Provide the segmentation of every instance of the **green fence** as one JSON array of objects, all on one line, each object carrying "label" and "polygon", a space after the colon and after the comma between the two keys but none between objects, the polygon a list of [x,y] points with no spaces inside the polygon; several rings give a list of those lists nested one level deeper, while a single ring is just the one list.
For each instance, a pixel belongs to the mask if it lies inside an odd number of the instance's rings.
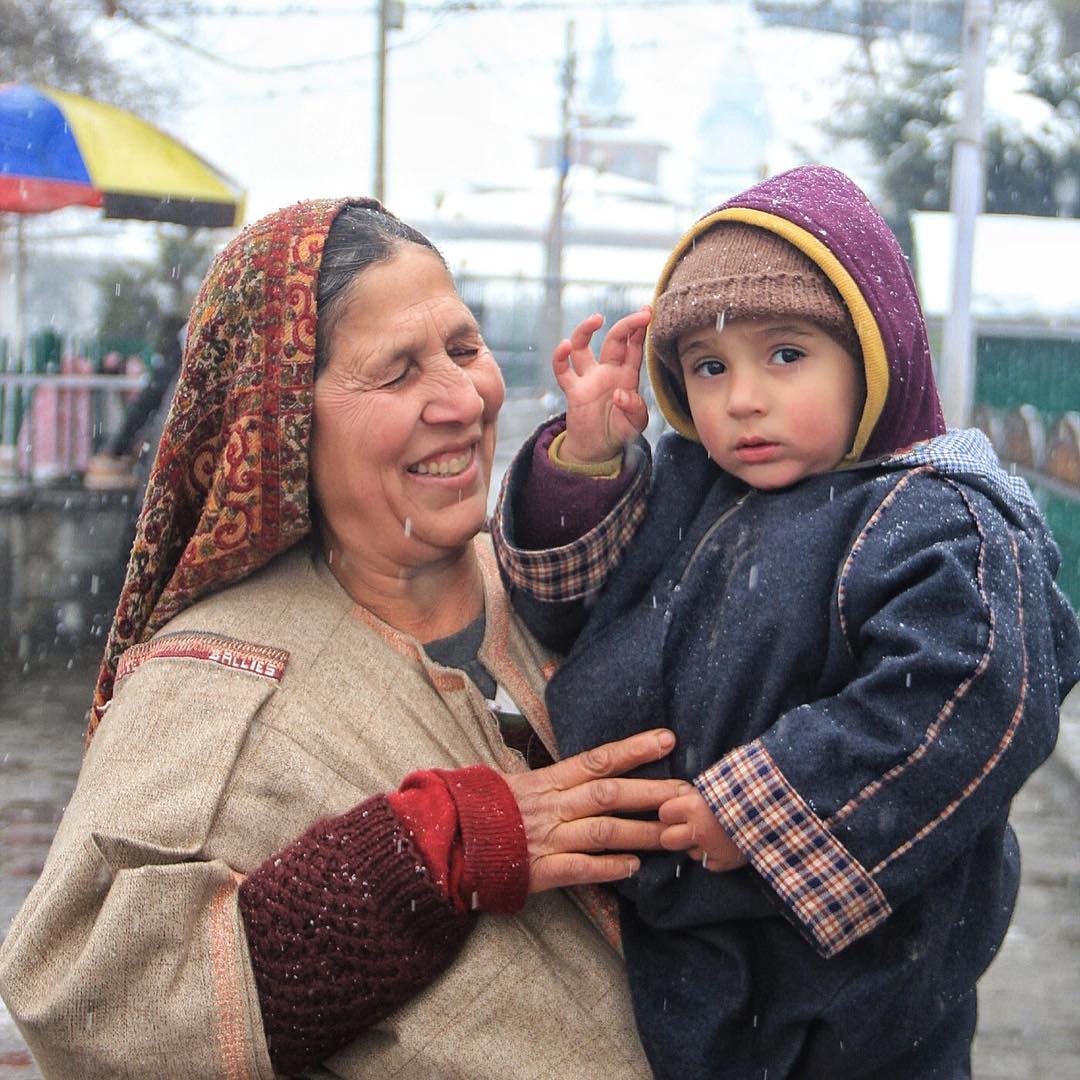
[{"label": "green fence", "polygon": [[1032,486],[1050,528],[1061,550],[1062,562],[1057,579],[1059,585],[1070,599],[1074,607],[1080,612],[1080,492],[1075,498],[1067,498],[1045,488],[1035,480]]},{"label": "green fence", "polygon": [[975,401],[1006,412],[1028,403],[1037,409],[1049,426],[1068,410],[1080,411],[1080,339],[981,337],[977,343]]},{"label": "green fence", "polygon": [[[976,350],[975,403],[989,407],[1000,415],[1006,415],[1025,405],[1032,406],[1037,412],[1047,434],[1066,412],[1080,412],[1080,338],[980,336]],[[1080,611],[1080,490],[1041,475],[1037,469],[1026,473],[1063,556],[1058,581],[1076,608]]]}]

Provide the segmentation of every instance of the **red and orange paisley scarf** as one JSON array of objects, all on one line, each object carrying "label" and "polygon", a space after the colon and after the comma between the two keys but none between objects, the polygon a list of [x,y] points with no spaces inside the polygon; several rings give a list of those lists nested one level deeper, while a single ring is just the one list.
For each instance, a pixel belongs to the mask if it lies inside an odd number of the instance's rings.
[{"label": "red and orange paisley scarf", "polygon": [[234,237],[213,262],[192,308],[182,369],[150,476],[123,585],[97,681],[87,734],[90,741],[112,694],[118,660],[126,649],[151,637],[167,621],[202,597],[244,578],[310,532],[308,485],[313,373],[316,338],[316,286],[323,248],[332,220],[348,203],[382,209],[373,199],[304,201],[266,216]]}]

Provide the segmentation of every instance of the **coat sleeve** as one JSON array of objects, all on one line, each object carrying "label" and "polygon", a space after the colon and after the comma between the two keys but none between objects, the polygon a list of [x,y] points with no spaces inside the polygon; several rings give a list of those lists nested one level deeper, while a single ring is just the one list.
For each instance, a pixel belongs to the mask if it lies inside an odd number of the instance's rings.
[{"label": "coat sleeve", "polygon": [[1001,815],[1028,776],[1049,754],[1056,738],[1060,685],[1055,640],[1056,590],[1038,542],[1009,524],[986,497],[949,480],[914,472],[904,479],[868,521],[839,571],[836,601],[841,634],[857,675],[837,695],[805,704],[780,717],[762,737],[728,754],[696,780],[722,825],[819,952],[827,956],[840,951],[888,918],[900,903],[925,889]]},{"label": "coat sleeve", "polygon": [[642,438],[627,448],[622,473],[614,488],[618,493],[613,505],[605,489],[612,481],[557,472],[554,468],[536,467],[536,461],[563,426],[561,420],[542,425],[519,450],[505,476],[491,524],[493,545],[502,579],[515,610],[535,637],[549,649],[566,654],[586,621],[592,601],[620,561],[644,519],[651,472],[649,446]]},{"label": "coat sleeve", "polygon": [[[240,879],[214,826],[252,721],[273,688],[268,681],[237,670],[180,678],[164,661],[147,663],[121,686],[92,743],[41,875],[0,948],[0,991],[45,1077],[167,1076],[175,1080],[275,1076],[275,1068],[293,1068],[309,1050],[321,1057],[433,982],[454,957],[475,919],[447,894],[447,882],[426,867],[435,849],[412,832],[427,815],[406,795],[400,816],[393,808],[394,795],[372,799],[341,816],[318,822],[302,840],[308,856],[301,881],[282,884],[280,868],[289,866],[296,844],[272,856],[244,882],[246,903],[240,901]],[[285,1058],[269,1045],[264,1008],[270,1001],[275,1024],[294,1001],[279,994],[272,963],[257,973],[250,926],[261,946],[304,938],[316,954],[332,935],[334,949],[363,956],[337,990],[355,995],[329,1019],[355,1005],[348,1023],[333,1028],[321,1017],[313,1032],[293,1027]],[[483,861],[492,851],[469,825],[481,816],[461,809],[469,794],[452,781],[471,769],[439,774],[449,795],[442,803],[468,847],[459,874],[465,887],[487,897]],[[325,885],[348,879],[351,919],[325,920],[310,900]],[[311,985],[332,974],[317,954],[311,964],[292,964],[291,982]],[[477,807],[500,795],[497,774],[482,768]],[[385,959],[395,951],[420,959],[389,973]],[[384,947],[375,955],[362,948],[374,940]],[[266,823],[250,822],[253,835],[267,828]],[[269,936],[259,921],[275,923]],[[445,870],[455,860],[444,851]]]}]

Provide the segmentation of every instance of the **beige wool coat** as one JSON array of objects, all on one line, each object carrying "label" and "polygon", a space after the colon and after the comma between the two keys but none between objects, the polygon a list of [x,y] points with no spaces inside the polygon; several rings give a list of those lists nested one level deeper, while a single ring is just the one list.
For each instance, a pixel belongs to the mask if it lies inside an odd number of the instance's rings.
[{"label": "beige wool coat", "polygon": [[[251,578],[182,612],[152,641],[124,654],[115,696],[90,748],[42,874],[0,948],[0,991],[46,1078],[124,1077],[205,1080],[272,1077],[237,899],[237,879],[298,836],[317,818],[340,814],[367,797],[394,789],[413,769],[486,764],[511,772],[525,769],[521,756],[505,747],[479,690],[459,672],[432,663],[417,644],[354,604],[304,543]],[[482,916],[454,965],[422,993],[308,1075],[347,1078],[625,1078],[650,1076],[634,1027],[622,961],[598,928],[605,920],[588,892],[536,894],[517,916]],[[552,660],[523,630],[508,607],[485,536],[475,541],[483,565],[487,626],[480,657],[542,736],[550,742],[542,691]]]}]

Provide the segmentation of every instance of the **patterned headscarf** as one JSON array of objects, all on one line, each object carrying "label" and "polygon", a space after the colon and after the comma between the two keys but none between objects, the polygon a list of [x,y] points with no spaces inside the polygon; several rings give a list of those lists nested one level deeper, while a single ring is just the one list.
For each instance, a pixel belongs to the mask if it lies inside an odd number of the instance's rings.
[{"label": "patterned headscarf", "polygon": [[347,204],[383,209],[374,199],[304,201],[269,215],[240,232],[214,260],[192,309],[181,372],[149,480],[123,585],[99,672],[87,734],[89,742],[112,695],[118,660],[126,649],[151,637],[165,623],[200,598],[248,576],[304,537],[311,529],[308,490],[316,328],[316,290],[323,248],[332,221]]}]

